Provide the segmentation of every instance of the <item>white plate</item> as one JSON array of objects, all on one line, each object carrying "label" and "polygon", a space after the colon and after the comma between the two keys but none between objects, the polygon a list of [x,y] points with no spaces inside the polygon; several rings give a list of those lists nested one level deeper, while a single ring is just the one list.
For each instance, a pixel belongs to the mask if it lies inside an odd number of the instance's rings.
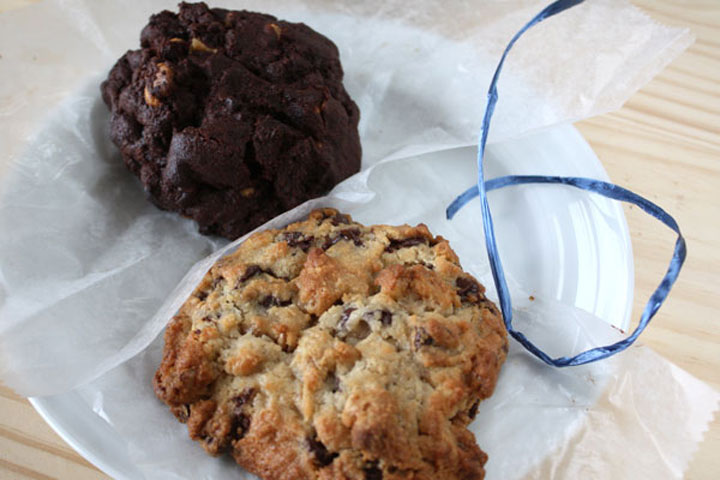
[{"label": "white plate", "polygon": [[[568,187],[556,186],[525,186],[508,188],[490,195],[500,249],[506,270],[534,295],[554,298],[577,306],[622,329],[627,326],[632,305],[633,271],[631,244],[622,208],[615,202]],[[607,180],[607,174],[589,146],[572,126],[563,126],[528,136],[510,143],[491,146],[488,153],[488,178],[509,174],[547,174],[584,176]],[[78,452],[107,474],[119,479],[135,479],[143,477],[129,459],[126,446],[111,426],[75,391],[60,395],[31,398],[31,403],[51,427]],[[472,147],[432,154],[432,166],[421,168],[435,168],[439,165],[451,172],[468,169],[476,153]],[[394,182],[402,182],[402,178],[386,175],[374,180],[391,188]],[[458,252],[464,264],[473,263],[469,255],[479,255],[480,249],[474,252]],[[457,179],[441,183],[443,188],[456,187]],[[403,159],[386,168],[402,168]],[[466,188],[472,184],[473,178],[468,176]],[[455,221],[463,221],[463,211]]]}]

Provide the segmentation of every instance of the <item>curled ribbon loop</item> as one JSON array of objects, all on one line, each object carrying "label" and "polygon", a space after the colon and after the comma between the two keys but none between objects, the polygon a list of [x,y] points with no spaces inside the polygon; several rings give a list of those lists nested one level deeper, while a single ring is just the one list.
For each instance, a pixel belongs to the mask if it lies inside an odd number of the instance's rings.
[{"label": "curled ribbon loop", "polygon": [[[667,297],[678,276],[686,257],[686,244],[676,221],[663,209],[646,199],[622,187],[606,182],[590,178],[530,175],[517,175],[505,176],[485,181],[483,160],[489,127],[498,95],[496,85],[506,57],[511,48],[525,31],[545,19],[583,2],[585,0],[557,0],[544,9],[515,34],[506,48],[496,69],[488,91],[488,98],[481,128],[477,155],[478,175],[477,184],[459,195],[447,209],[446,215],[449,220],[470,200],[479,196],[482,213],[487,253],[507,332],[529,351],[547,364],[560,367],[586,364],[609,357],[629,347],[644,330]],[[504,187],[531,183],[556,184],[567,185],[602,195],[609,198],[634,204],[666,225],[678,234],[669,267],[661,282],[647,302],[638,325],[630,335],[614,344],[593,348],[571,357],[552,358],[535,345],[522,333],[512,327],[512,304],[496,242],[492,217],[486,193]]]}]

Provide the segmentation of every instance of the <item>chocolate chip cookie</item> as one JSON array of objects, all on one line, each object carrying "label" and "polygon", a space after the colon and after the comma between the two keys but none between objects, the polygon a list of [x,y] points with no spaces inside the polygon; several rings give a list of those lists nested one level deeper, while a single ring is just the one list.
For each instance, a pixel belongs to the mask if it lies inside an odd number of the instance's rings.
[{"label": "chocolate chip cookie", "polygon": [[343,74],[336,45],[304,24],[285,22],[264,14],[207,7],[204,3],[192,4],[181,3],[178,14],[166,11],[153,15],[141,35],[141,49],[130,51],[118,60],[101,87],[103,99],[111,111],[110,133],[128,168],[140,179],[150,199],[159,207],[196,220],[201,232],[234,239],[280,213],[321,194],[360,169],[361,150],[358,133],[359,110],[342,85]]},{"label": "chocolate chip cookie", "polygon": [[484,295],[484,287],[463,270],[446,240],[432,235],[425,226],[363,226],[330,208],[312,212],[308,219],[279,230],[263,231],[252,236],[235,251],[214,265],[166,329],[163,359],[154,379],[155,392],[188,427],[189,435],[213,455],[229,452],[241,466],[264,479],[282,480],[313,479],[483,479],[486,458],[467,427],[474,417],[480,401],[491,395],[507,351],[507,336],[497,308]]}]

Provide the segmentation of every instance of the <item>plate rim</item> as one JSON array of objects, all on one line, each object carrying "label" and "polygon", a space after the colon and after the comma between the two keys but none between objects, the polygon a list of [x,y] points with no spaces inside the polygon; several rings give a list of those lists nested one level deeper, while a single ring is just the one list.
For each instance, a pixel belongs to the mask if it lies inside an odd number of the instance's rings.
[{"label": "plate rim", "polygon": [[[28,397],[28,400],[34,409],[55,433],[73,449],[76,453],[89,462],[103,473],[114,479],[134,479],[139,477],[129,477],[127,471],[122,468],[118,469],[113,462],[109,462],[86,447],[84,443],[73,434],[71,430],[64,428],[52,413],[53,407],[52,403],[55,396],[48,396],[46,397]],[[140,475],[144,478],[140,472],[132,472]]]}]

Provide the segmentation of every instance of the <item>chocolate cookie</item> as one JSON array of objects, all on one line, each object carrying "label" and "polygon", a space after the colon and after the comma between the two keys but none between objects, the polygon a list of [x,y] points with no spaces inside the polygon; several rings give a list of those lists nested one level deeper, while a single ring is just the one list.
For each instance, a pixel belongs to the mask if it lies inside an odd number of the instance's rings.
[{"label": "chocolate cookie", "polygon": [[484,288],[460,267],[458,259],[444,239],[432,236],[425,226],[363,226],[331,209],[314,211],[306,221],[253,235],[232,254],[218,261],[167,327],[162,362],[154,378],[155,392],[211,455],[229,451],[240,465],[264,479],[281,480],[326,479],[390,480],[483,479],[486,458],[467,427],[476,414],[479,402],[491,395],[507,351],[507,336],[497,308],[484,295]]},{"label": "chocolate cookie", "polygon": [[202,233],[219,235],[232,239],[308,199],[322,195],[360,168],[361,151],[357,127],[360,112],[343,87],[343,74],[337,48],[330,40],[303,24],[284,22],[265,14],[209,8],[204,4],[180,4],[179,14],[166,11],[153,15],[141,35],[141,49],[130,51],[117,61],[101,88],[104,101],[111,110],[111,138],[119,148],[126,166],[140,179],[150,199],[160,208],[177,212],[196,221]]}]

